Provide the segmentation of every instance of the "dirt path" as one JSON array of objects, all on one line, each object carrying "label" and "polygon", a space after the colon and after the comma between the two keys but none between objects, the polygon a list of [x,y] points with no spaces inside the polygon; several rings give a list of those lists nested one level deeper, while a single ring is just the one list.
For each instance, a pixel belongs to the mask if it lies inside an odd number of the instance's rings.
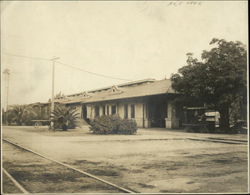
[{"label": "dirt path", "polygon": [[[99,182],[93,179],[71,170],[48,160],[42,158],[33,154],[19,149],[9,144],[4,142],[3,145],[3,166],[9,173],[14,178],[30,193],[60,193],[64,192],[69,193],[98,193],[102,192],[109,193],[119,192],[119,191],[105,184]],[[3,177],[4,189],[3,193],[16,193],[20,192],[7,177]]]},{"label": "dirt path", "polygon": [[[69,132],[49,132],[42,129],[28,129],[12,128],[4,130],[4,137],[11,139],[34,150],[52,157],[115,183],[139,192],[151,193],[156,192],[184,192],[188,193],[195,192],[206,193],[247,192],[247,146],[245,142],[247,136],[241,135],[233,135],[191,134],[179,132],[171,132],[143,130],[136,135],[131,136],[127,135],[110,135],[106,136],[89,134],[86,130],[77,130]],[[239,140],[244,144],[229,144],[217,142],[198,141],[187,139],[189,138],[202,139],[209,138]]]}]

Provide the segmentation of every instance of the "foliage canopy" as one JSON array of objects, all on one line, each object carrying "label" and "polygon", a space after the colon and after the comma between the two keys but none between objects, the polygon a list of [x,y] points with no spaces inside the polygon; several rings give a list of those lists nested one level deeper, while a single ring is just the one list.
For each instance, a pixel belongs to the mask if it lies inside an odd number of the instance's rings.
[{"label": "foliage canopy", "polygon": [[183,94],[197,98],[211,107],[219,111],[221,116],[220,127],[225,129],[229,128],[229,111],[235,101],[240,101],[243,105],[247,100],[247,53],[245,45],[238,41],[235,42],[222,39],[212,39],[209,45],[216,45],[211,50],[202,52],[201,61],[193,58],[192,54],[188,53],[187,65],[179,69],[178,72],[171,77],[172,83],[172,87],[177,91]]}]

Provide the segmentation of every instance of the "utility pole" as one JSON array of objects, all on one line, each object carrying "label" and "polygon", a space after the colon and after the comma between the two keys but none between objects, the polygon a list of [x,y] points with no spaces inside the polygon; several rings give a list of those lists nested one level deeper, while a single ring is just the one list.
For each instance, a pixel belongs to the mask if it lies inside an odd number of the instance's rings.
[{"label": "utility pole", "polygon": [[50,117],[51,115],[51,121],[50,123],[51,129],[54,129],[54,124],[52,120],[53,116],[54,108],[54,91],[55,75],[55,63],[57,59],[58,61],[59,57],[54,57],[51,59],[52,63],[52,91],[51,106],[51,112]]},{"label": "utility pole", "polygon": [[6,91],[5,101],[5,105],[4,112],[6,112],[6,116],[5,114],[6,117],[4,122],[7,124],[8,122],[8,118],[7,114],[8,108],[9,91],[9,85],[10,71],[9,69],[5,69],[3,73],[5,75],[6,83],[6,89],[5,93]]},{"label": "utility pole", "polygon": [[9,93],[9,85],[10,71],[9,69],[5,69],[3,73],[5,75],[6,81],[6,90],[5,105],[5,111],[9,110],[8,109],[8,105]]}]

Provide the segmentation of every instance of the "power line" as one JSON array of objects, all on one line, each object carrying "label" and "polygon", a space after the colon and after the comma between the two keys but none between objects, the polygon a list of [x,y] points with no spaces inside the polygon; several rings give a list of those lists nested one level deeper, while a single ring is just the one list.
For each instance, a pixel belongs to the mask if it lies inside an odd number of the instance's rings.
[{"label": "power line", "polygon": [[127,81],[133,81],[129,79],[120,78],[107,75],[102,74],[89,71],[83,69],[75,66],[70,65],[57,61],[55,62],[58,63],[64,66],[66,66],[70,67],[74,69],[76,69],[80,71],[84,72],[98,76],[99,76],[112,79]]},{"label": "power line", "polygon": [[4,52],[2,54],[11,56],[16,57],[18,57],[30,59],[40,60],[51,61],[51,59],[44,58],[38,57],[33,57],[22,55],[13,54]]},{"label": "power line", "polygon": [[[107,75],[93,72],[86,70],[83,69],[75,66],[70,65],[57,61],[56,62],[56,63],[61,64],[61,65],[69,67],[83,72],[88,73],[93,75],[107,78],[112,79],[126,81],[133,81],[129,79],[120,78]],[[38,57],[33,57],[22,55],[14,54],[3,52],[3,54],[15,57],[17,57],[31,59],[38,60],[51,61],[51,59]]]}]

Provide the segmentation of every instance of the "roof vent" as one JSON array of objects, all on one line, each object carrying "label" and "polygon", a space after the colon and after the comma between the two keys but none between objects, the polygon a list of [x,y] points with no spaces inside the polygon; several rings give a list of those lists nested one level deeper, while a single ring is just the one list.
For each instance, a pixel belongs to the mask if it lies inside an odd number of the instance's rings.
[{"label": "roof vent", "polygon": [[120,90],[120,88],[114,85],[115,86],[113,86],[109,89],[109,93],[110,92],[113,94],[121,93],[124,91]]},{"label": "roof vent", "polygon": [[81,97],[87,98],[90,97],[89,93],[85,91],[82,93],[81,92]]}]

